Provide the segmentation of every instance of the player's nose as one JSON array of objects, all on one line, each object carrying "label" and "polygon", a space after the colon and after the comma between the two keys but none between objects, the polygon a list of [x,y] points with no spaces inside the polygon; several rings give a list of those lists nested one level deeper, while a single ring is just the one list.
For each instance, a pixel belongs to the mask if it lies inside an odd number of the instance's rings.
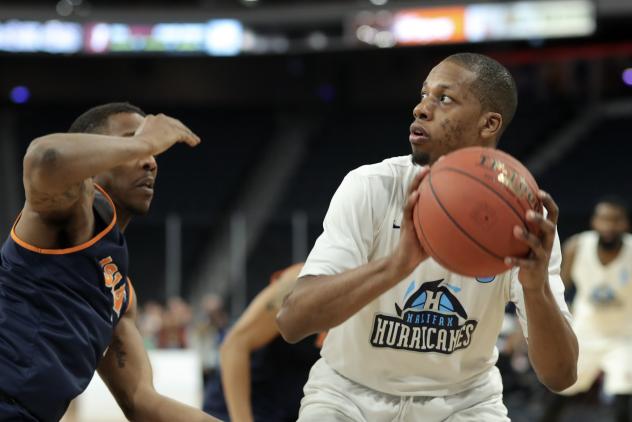
[{"label": "player's nose", "polygon": [[143,170],[152,172],[156,170],[157,168],[157,163],[154,156],[148,156],[148,157],[140,161],[140,166],[141,166]]},{"label": "player's nose", "polygon": [[429,100],[425,99],[426,100],[422,100],[414,107],[413,112],[415,119],[426,120],[430,120],[432,117],[432,107],[429,106]]}]

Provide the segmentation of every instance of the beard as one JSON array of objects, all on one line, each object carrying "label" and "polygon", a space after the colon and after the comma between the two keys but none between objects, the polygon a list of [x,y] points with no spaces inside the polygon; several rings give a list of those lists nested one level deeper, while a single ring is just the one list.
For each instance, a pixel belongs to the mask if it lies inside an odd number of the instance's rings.
[{"label": "beard", "polygon": [[413,151],[411,157],[412,163],[420,166],[424,166],[430,164],[430,155],[427,153],[422,152],[418,151],[418,152]]},{"label": "beard", "polygon": [[620,236],[615,237],[611,238],[605,238],[601,236],[599,236],[598,245],[602,250],[609,251],[614,251],[618,249],[622,244],[622,237]]}]

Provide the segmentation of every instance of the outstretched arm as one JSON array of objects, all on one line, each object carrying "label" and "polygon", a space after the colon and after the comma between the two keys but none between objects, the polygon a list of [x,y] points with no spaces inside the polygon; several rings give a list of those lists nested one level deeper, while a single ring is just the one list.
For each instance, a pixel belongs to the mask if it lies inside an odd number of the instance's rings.
[{"label": "outstretched arm", "polygon": [[251,385],[250,356],[252,352],[266,345],[280,335],[275,320],[275,316],[283,299],[293,287],[303,264],[297,264],[284,271],[279,280],[268,286],[258,294],[228,334],[220,349],[221,361],[222,383],[231,420],[243,422],[250,422],[254,421],[251,402]]},{"label": "outstretched arm", "polygon": [[152,368],[140,334],[135,324],[136,306],[135,299],[132,308],[128,309],[117,325],[109,348],[98,368],[99,374],[108,387],[127,418],[131,421],[174,422],[209,422],[218,420],[197,409],[161,395],[155,391],[152,378]]},{"label": "outstretched arm", "polygon": [[24,168],[23,179],[26,195],[27,207],[45,217],[64,218],[73,206],[82,200],[87,200],[86,189],[83,185],[86,179],[129,161],[159,154],[179,141],[194,146],[200,142],[198,137],[179,121],[164,115],[147,115],[136,132],[119,136],[79,133],[61,133],[47,135],[34,140],[30,145],[24,158]]},{"label": "outstretched arm", "polygon": [[302,277],[286,300],[277,316],[277,322],[284,339],[292,343],[299,341],[309,335],[325,331],[342,323],[380,295],[393,287],[416,268],[428,256],[422,248],[416,235],[412,220],[413,210],[419,195],[417,189],[423,178],[428,172],[428,168],[423,168],[415,177],[407,193],[407,199],[403,212],[399,243],[393,254],[387,257],[369,262],[358,267],[335,275]]}]

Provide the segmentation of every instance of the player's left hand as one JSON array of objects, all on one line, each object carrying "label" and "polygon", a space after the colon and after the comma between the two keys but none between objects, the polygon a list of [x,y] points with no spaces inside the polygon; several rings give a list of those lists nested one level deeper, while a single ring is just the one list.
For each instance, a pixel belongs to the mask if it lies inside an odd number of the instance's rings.
[{"label": "player's left hand", "polygon": [[523,290],[541,290],[548,282],[548,272],[549,262],[556,234],[556,228],[559,212],[559,208],[551,196],[540,189],[538,195],[547,211],[547,216],[532,210],[526,211],[526,217],[527,221],[539,227],[540,234],[535,234],[526,230],[519,226],[514,226],[513,233],[516,238],[529,246],[530,252],[528,256],[523,258],[515,257],[509,257],[505,258],[505,263],[511,267],[519,267],[519,280],[522,284]]}]

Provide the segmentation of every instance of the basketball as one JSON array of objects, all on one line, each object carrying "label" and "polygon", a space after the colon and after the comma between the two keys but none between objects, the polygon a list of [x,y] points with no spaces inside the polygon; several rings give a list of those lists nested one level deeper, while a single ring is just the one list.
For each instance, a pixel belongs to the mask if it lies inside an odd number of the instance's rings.
[{"label": "basketball", "polygon": [[446,269],[465,276],[476,277],[490,277],[509,270],[504,261],[505,257],[523,257],[529,254],[529,247],[514,237],[512,228],[517,225],[536,233],[538,227],[526,221],[525,212],[530,209],[542,213],[542,204],[537,195],[538,185],[526,167],[507,153],[494,149],[478,147],[468,147],[449,154],[433,165],[419,187],[420,196],[413,212],[414,227],[421,244],[428,254]]}]

